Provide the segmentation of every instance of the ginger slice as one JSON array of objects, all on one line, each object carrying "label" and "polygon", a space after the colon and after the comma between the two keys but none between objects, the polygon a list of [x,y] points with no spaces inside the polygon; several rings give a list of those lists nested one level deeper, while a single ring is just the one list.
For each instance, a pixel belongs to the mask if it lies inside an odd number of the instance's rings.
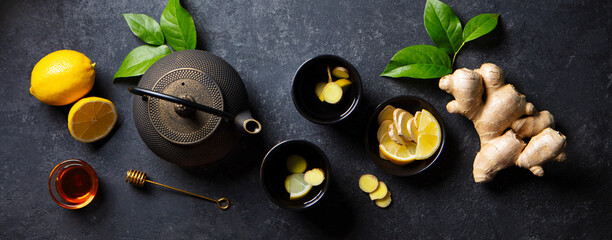
[{"label": "ginger slice", "polygon": [[310,185],[313,186],[317,186],[321,184],[325,179],[325,176],[323,170],[319,168],[315,168],[308,171],[304,174],[304,181]]},{"label": "ginger slice", "polygon": [[373,175],[369,174],[364,174],[366,175],[362,175],[359,180],[359,185],[360,189],[366,193],[370,193],[376,190],[379,186],[379,182],[377,178]]},{"label": "ginger slice", "polygon": [[334,82],[328,82],[323,89],[322,94],[324,101],[331,104],[335,104],[339,102],[342,98],[343,92],[342,88],[336,83]]},{"label": "ginger slice", "polygon": [[286,165],[288,170],[292,173],[302,173],[306,170],[307,166],[307,162],[302,156],[293,154],[295,155],[291,155],[287,158]]},{"label": "ginger slice", "polygon": [[414,141],[418,140],[418,129],[415,122],[416,118],[417,117],[412,117],[406,124],[407,132],[410,138]]},{"label": "ginger slice", "polygon": [[408,125],[407,127],[409,134],[414,141],[416,142],[418,139],[418,125],[420,120],[421,112],[422,111],[417,111],[414,115],[414,117],[408,121]]},{"label": "ginger slice", "polygon": [[396,123],[389,125],[388,129],[389,135],[392,141],[399,145],[405,145],[406,143],[406,142],[401,136],[400,138],[398,130],[396,127]]},{"label": "ginger slice", "polygon": [[370,199],[373,200],[377,200],[382,199],[387,196],[388,192],[388,188],[384,182],[380,181],[379,180],[379,185],[377,189],[369,194]]},{"label": "ginger slice", "polygon": [[407,111],[403,109],[399,108],[396,108],[393,112],[393,120],[396,125],[397,125],[399,121],[400,123],[400,117],[402,113],[407,113]]},{"label": "ginger slice", "polygon": [[376,200],[374,200],[375,204],[379,207],[381,208],[385,208],[389,206],[390,205],[392,200],[391,199],[391,193],[389,192],[387,192],[387,194],[384,198]]},{"label": "ginger slice", "polygon": [[395,122],[397,131],[398,131],[398,135],[404,139],[406,141],[412,141],[416,140],[412,138],[409,132],[408,128],[408,124],[410,119],[413,119],[413,115],[408,112],[405,112],[401,113],[398,119],[398,122]]},{"label": "ginger slice", "polygon": [[381,111],[377,117],[378,122],[379,126],[383,121],[388,120],[394,121],[393,120],[393,113],[395,109],[396,108],[390,105],[386,105]]},{"label": "ginger slice", "polygon": [[349,78],[349,73],[348,69],[347,69],[343,67],[337,66],[339,67],[335,67],[332,71],[332,75],[338,78],[343,79]]}]

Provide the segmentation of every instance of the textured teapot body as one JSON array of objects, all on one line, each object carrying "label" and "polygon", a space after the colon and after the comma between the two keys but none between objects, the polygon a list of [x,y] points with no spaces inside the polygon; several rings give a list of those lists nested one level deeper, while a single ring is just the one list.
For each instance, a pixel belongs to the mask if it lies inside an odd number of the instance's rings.
[{"label": "textured teapot body", "polygon": [[[134,96],[133,103],[133,114],[136,127],[145,144],[158,156],[168,161],[185,166],[193,166],[207,164],[223,158],[240,141],[241,131],[233,120],[207,114],[199,114],[198,117],[184,118],[170,109],[170,104],[150,97]],[[197,50],[183,50],[163,57],[150,67],[140,80],[138,87],[173,94],[188,93],[189,97],[199,103],[224,111],[233,115],[250,116],[248,112],[248,96],[244,85],[239,75],[229,64],[219,57],[209,52]]]}]

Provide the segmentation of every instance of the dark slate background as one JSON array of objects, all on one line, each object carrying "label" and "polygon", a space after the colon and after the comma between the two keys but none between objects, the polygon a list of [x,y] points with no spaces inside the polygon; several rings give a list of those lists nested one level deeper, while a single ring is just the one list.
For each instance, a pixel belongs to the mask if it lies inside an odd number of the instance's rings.
[{"label": "dark slate background", "polygon": [[[162,0],[74,1],[48,0],[0,1],[0,94],[3,100],[0,110],[0,162],[0,239],[138,239],[198,238],[203,239],[303,239],[336,238],[383,239],[612,239],[611,130],[612,53],[611,48],[612,2],[595,0],[493,1],[446,0],[465,25],[470,18],[482,13],[501,13],[500,25],[490,34],[466,45],[458,57],[456,67],[478,68],[484,62],[497,63],[507,74],[507,79],[540,110],[548,110],[555,115],[558,130],[567,135],[569,161],[545,165],[546,174],[542,179],[531,175],[529,171],[515,167],[504,170],[489,184],[475,184],[471,175],[473,159],[479,148],[479,141],[471,123],[462,116],[449,114],[444,107],[453,97],[438,89],[436,80],[386,79],[378,76],[396,51],[411,45],[432,43],[424,29],[422,17],[425,1],[372,1],[358,0],[326,1],[253,1],[183,0],[182,4],[193,15],[198,35],[198,48],[217,54],[234,66],[245,82],[253,111],[264,126],[263,134],[246,138],[237,148],[238,153],[224,161],[201,168],[182,168],[157,158],[141,141],[133,124],[131,96],[126,90],[130,83],[112,83],[112,77],[129,51],[143,43],[131,32],[120,13],[144,13],[159,19],[166,3]],[[385,173],[374,164],[365,151],[363,139],[367,119],[379,103],[397,95],[413,95],[430,101],[440,112],[447,128],[447,144],[442,157],[433,168],[413,177],[396,177]],[[73,49],[84,53],[96,63],[96,83],[90,95],[108,98],[117,105],[119,117],[115,130],[105,139],[93,144],[78,143],[69,135],[66,118],[70,107],[45,106],[28,93],[31,69],[42,56],[60,49]],[[317,208],[302,213],[281,209],[268,200],[259,183],[259,166],[264,155],[274,144],[287,139],[306,139],[320,146],[329,156],[333,170],[332,186],[326,200]],[[302,62],[317,55],[328,53],[342,56],[355,65],[363,80],[364,94],[358,111],[348,121],[336,126],[320,126],[307,121],[293,108],[290,93],[293,74]],[[47,190],[47,178],[54,165],[68,158],[81,158],[92,165],[100,178],[99,194],[90,205],[80,210],[65,210],[53,202]],[[138,190],[124,182],[125,171],[133,168],[143,170],[154,180],[213,197],[227,197],[233,202],[229,211],[221,211],[211,203],[150,185]],[[357,186],[358,176],[371,172],[387,183],[393,194],[393,204],[387,209],[378,209]]]}]

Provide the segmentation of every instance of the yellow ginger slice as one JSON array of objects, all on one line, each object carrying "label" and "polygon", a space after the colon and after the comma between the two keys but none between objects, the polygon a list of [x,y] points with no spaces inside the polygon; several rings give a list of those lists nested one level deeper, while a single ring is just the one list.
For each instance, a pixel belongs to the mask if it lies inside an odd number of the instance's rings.
[{"label": "yellow ginger slice", "polygon": [[388,120],[394,121],[393,120],[393,113],[395,109],[396,108],[390,105],[388,105],[384,107],[378,115],[377,118],[379,126],[383,121]]},{"label": "yellow ginger slice", "polygon": [[408,112],[404,112],[400,114],[400,115],[397,122],[395,122],[396,128],[398,132],[398,135],[404,139],[406,141],[414,141],[414,140],[410,134],[408,128],[408,123],[410,119],[413,119],[413,115]]},{"label": "yellow ginger slice", "polygon": [[389,136],[391,139],[393,141],[399,145],[405,145],[406,143],[406,142],[401,136],[400,138],[398,130],[396,127],[396,123],[389,125],[388,132],[389,130]]},{"label": "yellow ginger slice", "polygon": [[372,200],[376,200],[381,199],[387,196],[388,192],[388,188],[384,182],[380,181],[377,189],[369,194],[370,199]]},{"label": "yellow ginger slice", "polygon": [[391,193],[388,191],[386,196],[385,197],[381,199],[375,200],[374,201],[377,206],[381,208],[387,208],[391,203]]},{"label": "yellow ginger slice", "polygon": [[398,123],[400,119],[399,118],[402,113],[407,113],[407,111],[403,109],[399,108],[396,108],[393,112],[393,120],[396,125]]},{"label": "yellow ginger slice", "polygon": [[332,71],[332,75],[338,78],[343,79],[349,78],[349,73],[348,69],[347,69],[343,67],[337,66],[339,67],[335,67]]},{"label": "yellow ginger slice", "polygon": [[304,181],[310,185],[314,186],[318,186],[319,185],[325,180],[325,176],[323,171],[319,168],[315,168],[308,171],[304,174]]},{"label": "yellow ginger slice", "polygon": [[343,90],[342,89],[337,83],[333,82],[328,82],[323,89],[322,94],[324,101],[331,104],[335,104],[339,102],[342,98],[343,94]]},{"label": "yellow ginger slice", "polygon": [[295,155],[291,155],[287,158],[286,165],[288,170],[292,173],[302,173],[306,170],[307,166],[307,162],[306,161],[302,156],[293,154]]},{"label": "yellow ginger slice", "polygon": [[366,175],[362,175],[359,180],[359,185],[360,189],[366,193],[370,193],[376,190],[379,186],[379,182],[377,178],[373,175],[369,174],[364,174]]},{"label": "yellow ginger slice", "polygon": [[418,128],[416,122],[417,117],[416,116],[412,118],[406,123],[407,132],[410,137],[413,141],[416,141],[418,138]]}]

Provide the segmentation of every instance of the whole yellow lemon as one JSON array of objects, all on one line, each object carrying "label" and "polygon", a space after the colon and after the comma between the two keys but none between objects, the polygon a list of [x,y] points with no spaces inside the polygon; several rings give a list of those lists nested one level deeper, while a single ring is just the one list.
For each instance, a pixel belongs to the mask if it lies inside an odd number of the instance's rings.
[{"label": "whole yellow lemon", "polygon": [[79,52],[71,50],[60,50],[49,54],[41,59],[35,66],[32,71],[30,93],[40,101],[46,104],[58,106],[66,105],[74,102],[86,95],[92,88],[94,84],[95,76],[94,65],[89,58],[83,54]]}]

